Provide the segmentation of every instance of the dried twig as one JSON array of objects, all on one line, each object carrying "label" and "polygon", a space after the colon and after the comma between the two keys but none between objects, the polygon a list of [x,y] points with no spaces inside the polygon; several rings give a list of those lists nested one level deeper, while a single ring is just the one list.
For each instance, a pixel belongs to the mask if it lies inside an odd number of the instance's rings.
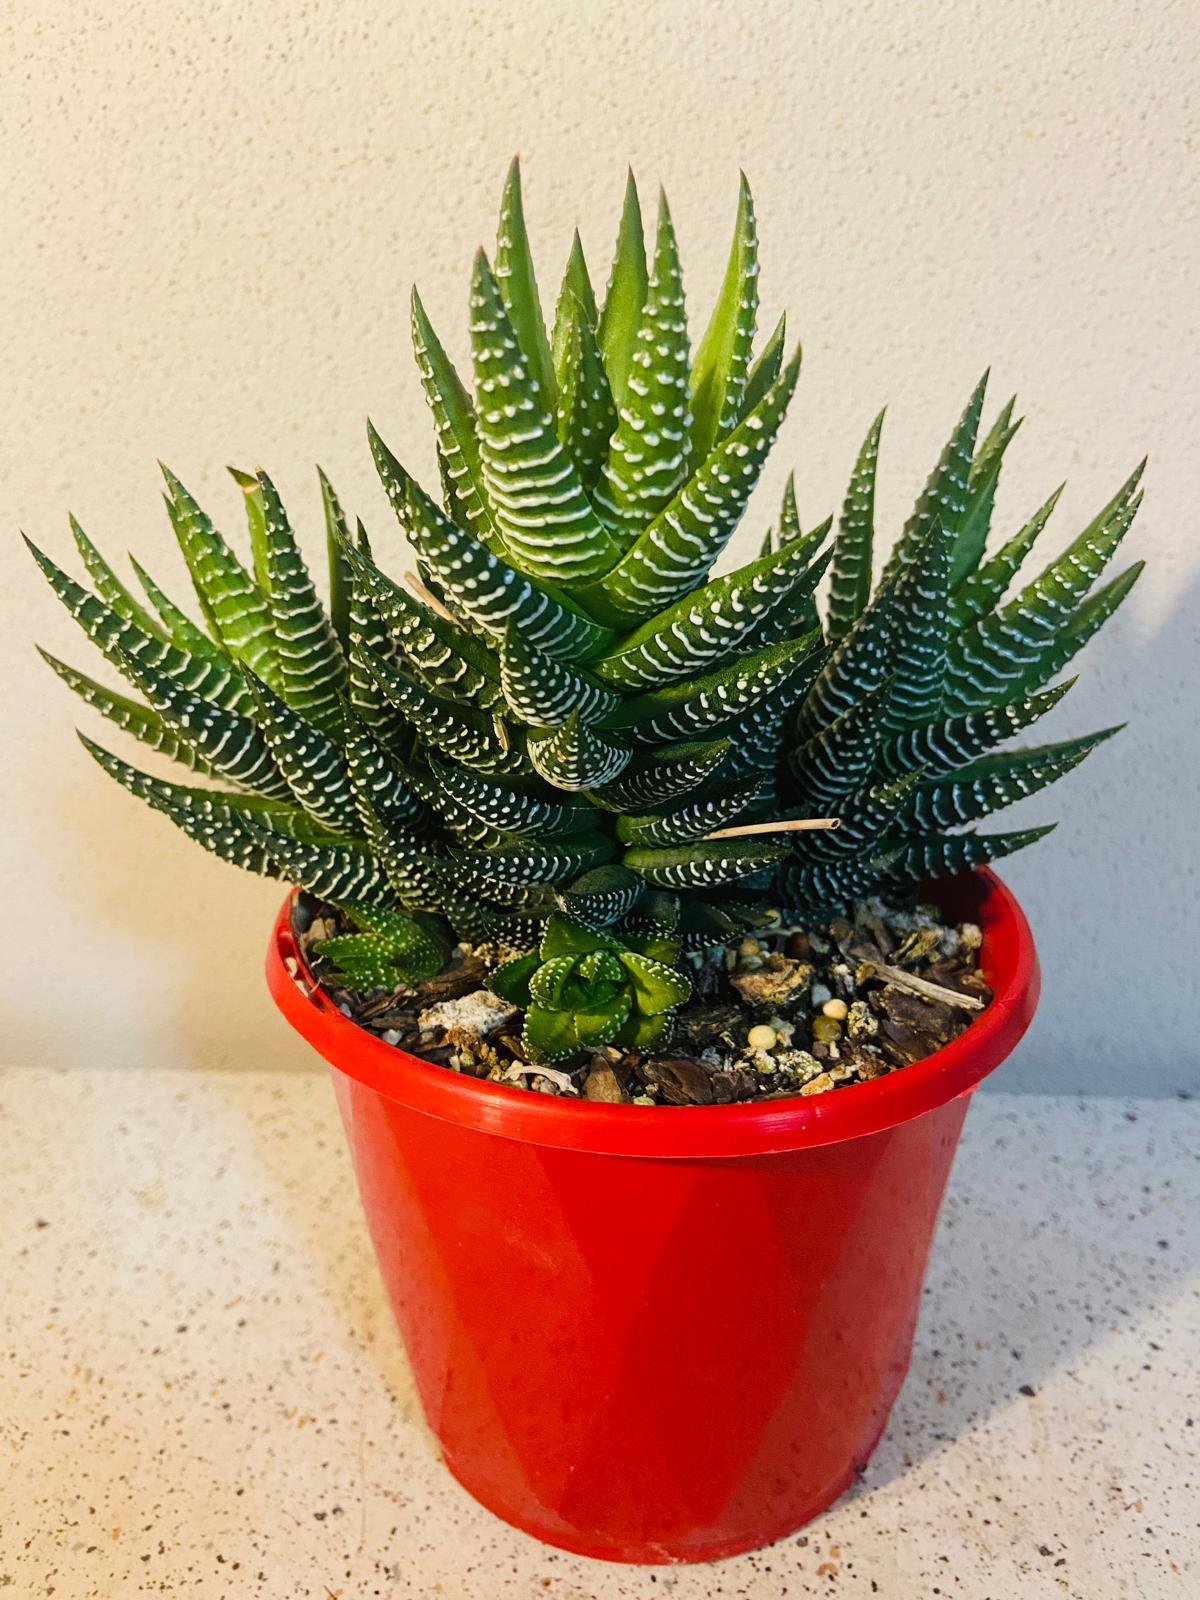
[{"label": "dried twig", "polygon": [[923,997],[971,1011],[982,1011],[986,1003],[976,997],[967,995],[925,979],[899,968],[871,960],[867,964],[872,968],[874,973],[899,987],[903,987]]},{"label": "dried twig", "polygon": [[776,821],[723,828],[702,836],[707,840],[714,840],[779,832],[798,831],[835,830],[841,825],[838,818],[807,818]]},{"label": "dried twig", "polygon": [[432,610],[450,622],[455,622],[453,615],[444,605],[423,583],[415,572],[408,570],[403,573],[403,581],[413,594]]}]

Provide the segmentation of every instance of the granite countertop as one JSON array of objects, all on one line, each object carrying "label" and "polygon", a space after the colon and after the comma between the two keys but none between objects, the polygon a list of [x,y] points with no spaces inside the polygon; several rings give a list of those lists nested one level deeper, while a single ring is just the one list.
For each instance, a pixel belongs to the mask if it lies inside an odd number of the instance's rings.
[{"label": "granite countertop", "polygon": [[539,1545],[475,1505],[442,1468],[425,1428],[370,1254],[330,1089],[322,1072],[58,1071],[14,1069],[0,1081],[0,1261],[2,1268],[0,1595],[85,1600],[168,1594],[216,1600],[444,1596],[452,1600],[750,1597],[859,1596],[993,1600],[1061,1595],[1079,1600],[1183,1600],[1200,1592],[1200,1103],[981,1095],[973,1108],[936,1242],[912,1370],[884,1439],[860,1485],[810,1527],[762,1552],[706,1567],[632,1568],[596,1563]]}]

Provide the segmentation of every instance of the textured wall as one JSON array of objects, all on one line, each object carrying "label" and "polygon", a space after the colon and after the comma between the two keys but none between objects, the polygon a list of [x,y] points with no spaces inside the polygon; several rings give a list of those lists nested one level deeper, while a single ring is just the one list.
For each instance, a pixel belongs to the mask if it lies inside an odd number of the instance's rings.
[{"label": "textured wall", "polygon": [[107,550],[131,546],[182,589],[157,493],[156,455],[230,520],[237,507],[222,464],[265,462],[311,530],[319,519],[311,463],[318,459],[388,547],[392,522],[372,477],[362,426],[367,411],[418,471],[431,468],[428,428],[406,340],[406,296],[412,279],[461,354],[470,251],[489,238],[507,157],[519,147],[544,288],[554,281],[576,220],[598,276],[609,253],[626,162],[670,191],[695,308],[716,287],[741,164],[752,178],[760,213],[767,313],[787,304],[806,349],[799,397],[736,554],[746,555],[794,462],[806,521],[834,507],[869,417],[887,399],[881,525],[896,529],[980,369],[993,364],[995,402],[1019,388],[1028,416],[1004,483],[1000,527],[1009,529],[1065,475],[1070,481],[1048,543],[1060,546],[1149,449],[1147,502],[1128,545],[1151,566],[1119,618],[1087,652],[1084,679],[1054,717],[1054,737],[1129,718],[1131,728],[1020,820],[1065,817],[1057,836],[1007,868],[1039,934],[1047,981],[1042,1014],[1005,1081],[1049,1089],[1171,1091],[1197,1081],[1195,684],[1200,581],[1195,486],[1199,277],[1195,9],[1107,0],[807,5],[658,0],[653,4],[244,3],[110,0],[104,7],[17,0],[8,9],[0,122],[9,175],[1,251],[0,479],[3,513],[5,1054],[18,1061],[293,1065],[307,1058],[268,1009],[257,968],[276,889],[213,862],[101,777],[69,736],[76,707],[32,654],[31,638],[91,668],[89,653],[18,549],[19,525],[66,558],[68,507]]}]

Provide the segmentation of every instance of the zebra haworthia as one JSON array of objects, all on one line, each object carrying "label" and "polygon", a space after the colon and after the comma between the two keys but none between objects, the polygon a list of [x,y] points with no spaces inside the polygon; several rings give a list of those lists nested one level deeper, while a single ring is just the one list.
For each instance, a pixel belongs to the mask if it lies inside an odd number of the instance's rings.
[{"label": "zebra haworthia", "polygon": [[[139,596],[73,519],[70,531],[91,588],[33,549],[54,593],[140,699],[47,654],[57,677],[119,731],[219,787],[172,784],[88,744],[109,775],[225,861],[292,880],[342,905],[352,927],[330,953],[349,980],[386,982],[434,963],[460,937],[554,944],[537,981],[544,1048],[605,1036],[661,1041],[679,988],[645,965],[647,941],[695,947],[739,936],[773,909],[799,919],[843,909],[857,897],[991,861],[1042,836],[1045,827],[973,832],[992,812],[1062,777],[1114,731],[1013,749],[1008,742],[1053,710],[1070,684],[1054,681],[1134,586],[1141,563],[1103,577],[1141,504],[1140,468],[1040,575],[1020,577],[1058,501],[1059,490],[1025,520],[1007,518],[1000,476],[1021,422],[1012,400],[987,417],[985,381],[976,386],[873,585],[882,528],[877,492],[882,412],[859,445],[835,531],[803,522],[793,477],[760,555],[713,576],[763,470],[799,379],[800,350],[787,357],[783,317],[757,345],[759,249],[753,201],[743,178],[722,286],[694,351],[688,336],[683,269],[669,206],[661,200],[648,249],[636,185],[628,180],[608,285],[597,296],[577,233],[571,243],[549,333],[514,163],[492,261],[478,255],[470,289],[470,363],[456,370],[414,290],[410,334],[433,426],[441,501],[425,491],[371,426],[368,439],[385,496],[413,553],[384,562],[322,474],[314,527],[328,554],[329,596],[323,600],[271,477],[232,468],[247,544],[239,554],[175,474],[164,468],[168,517],[195,587],[201,619],[186,616],[136,563]],[[569,982],[597,1009],[559,1012]],[[832,819],[842,826],[817,832],[777,825]],[[666,1009],[637,1009],[657,983]],[[713,839],[727,825],[761,831]]]}]

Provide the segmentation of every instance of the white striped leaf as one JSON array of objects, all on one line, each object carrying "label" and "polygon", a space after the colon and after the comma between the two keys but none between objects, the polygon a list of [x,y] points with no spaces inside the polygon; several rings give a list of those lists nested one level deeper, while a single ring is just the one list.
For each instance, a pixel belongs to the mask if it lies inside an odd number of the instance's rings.
[{"label": "white striped leaf", "polygon": [[568,452],[557,436],[547,394],[532,374],[487,260],[481,252],[476,259],[471,298],[471,325],[481,457],[488,498],[511,561],[530,577],[568,584],[595,579],[612,568],[621,550],[594,512]]},{"label": "white striped leaf", "polygon": [[813,593],[825,565],[815,558],[822,538],[819,532],[792,543],[700,588],[633,632],[613,650],[590,665],[597,677],[624,690],[655,688],[727,661],[750,641],[762,643],[761,633],[777,617]]},{"label": "white striped leaf", "polygon": [[553,411],[555,392],[554,372],[524,218],[519,159],[514,158],[509,171],[502,200],[496,251],[496,278],[521,350],[529,364],[547,410]]},{"label": "white striped leaf", "polygon": [[92,642],[117,669],[129,677],[128,662],[144,663],[155,668],[159,673],[225,710],[241,713],[253,706],[243,678],[233,663],[220,656],[196,657],[157,635],[148,635],[80,586],[27,538],[25,542],[55,593]]},{"label": "white striped leaf", "polygon": [[254,720],[266,745],[296,801],[317,821],[336,832],[354,832],[358,817],[348,770],[341,751],[325,733],[276,695],[266,684],[250,675],[248,679],[256,704]]},{"label": "white striped leaf", "polygon": [[617,407],[618,421],[594,497],[602,518],[619,536],[621,549],[628,548],[688,477],[690,418],[688,384],[688,336],[678,252],[666,198],[660,193],[654,262],[646,297],[636,328],[631,362]]},{"label": "white striped leaf", "polygon": [[557,660],[578,661],[605,650],[615,635],[544,585],[537,585],[453,524],[417,486],[372,428],[369,433],[377,467],[392,506],[423,562],[453,604],[486,634],[500,639],[511,622],[520,626],[528,638]]},{"label": "white striped leaf", "polygon": [[504,541],[496,525],[485,484],[474,407],[469,394],[449,360],[428,319],[415,287],[412,292],[412,340],[419,372],[434,421],[444,481],[456,506],[462,509],[464,525],[496,554],[504,554]]},{"label": "white striped leaf", "polygon": [[635,745],[657,745],[718,733],[769,698],[783,691],[788,681],[812,662],[813,646],[809,638],[770,646],[688,683],[675,684],[627,699],[602,725]]},{"label": "white striped leaf", "polygon": [[740,175],[739,197],[733,239],[722,285],[707,328],[697,350],[690,381],[693,449],[696,459],[703,459],[714,445],[736,426],[750,368],[758,303],[758,247],[753,201],[745,173]]},{"label": "white striped leaf", "polygon": [[640,206],[634,176],[630,170],[627,178],[616,250],[603,307],[598,320],[598,340],[614,400],[618,402],[623,398],[632,361],[636,332],[648,289],[648,271]]},{"label": "white striped leaf", "polygon": [[527,724],[551,728],[563,725],[574,712],[583,723],[595,722],[621,705],[621,696],[598,681],[588,673],[555,660],[529,642],[519,627],[510,625],[501,643],[500,656],[501,684],[504,698],[515,717]]},{"label": "white striped leaf", "polygon": [[230,549],[213,524],[175,474],[163,465],[161,469],[168,487],[167,508],[174,531],[189,570],[204,618],[215,638],[221,641],[231,654],[265,680],[278,687],[271,614],[266,595]]},{"label": "white striped leaf", "polygon": [[831,569],[826,631],[831,642],[836,644],[848,633],[866,609],[870,599],[874,537],[874,503],[879,446],[885,412],[880,411],[868,432],[857,458],[841,510]]},{"label": "white striped leaf", "polygon": [[535,770],[553,787],[569,792],[579,792],[609,785],[628,765],[632,753],[626,745],[607,736],[581,721],[577,713],[573,713],[563,725],[546,734],[530,733],[528,740],[528,756]]},{"label": "white striped leaf", "polygon": [[603,580],[577,592],[580,600],[601,619],[624,627],[635,626],[702,583],[736,527],[784,416],[799,375],[800,358],[798,351],[764,398],[715,449]]},{"label": "white striped leaf", "polygon": [[346,664],[335,631],[318,598],[277,491],[265,471],[257,474],[264,507],[269,610],[277,682],[261,673],[290,705],[328,732],[335,734],[341,722],[341,697],[346,681]]},{"label": "white striped leaf", "polygon": [[636,872],[652,885],[669,889],[702,889],[738,880],[784,859],[788,850],[769,838],[751,837],[721,841],[701,842],[662,848],[628,848],[621,860],[628,869]]},{"label": "white striped leaf", "polygon": [[116,692],[83,674],[37,646],[42,658],[81,699],[120,729],[129,733],[151,749],[195,772],[209,776],[215,775],[215,769],[188,739],[185,732],[140,702]]}]

